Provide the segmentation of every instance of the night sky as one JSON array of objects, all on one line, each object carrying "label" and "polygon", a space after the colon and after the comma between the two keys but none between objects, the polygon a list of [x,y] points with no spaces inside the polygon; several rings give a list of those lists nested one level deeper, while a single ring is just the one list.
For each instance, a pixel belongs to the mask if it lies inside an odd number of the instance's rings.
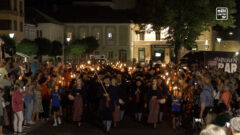
[{"label": "night sky", "polygon": [[[32,8],[36,8],[42,11],[47,11],[44,13],[48,14],[47,12],[51,10],[52,9],[54,4],[66,6],[66,5],[71,6],[72,2],[75,1],[77,2],[78,1],[98,2],[110,2],[113,0],[25,0],[25,3],[27,8],[31,7]],[[234,15],[236,19],[236,28],[224,29],[220,27],[214,27],[214,28],[217,32],[218,30],[219,36],[221,36],[223,40],[239,40],[240,42],[240,25],[239,27],[240,21],[240,0],[236,0],[236,7],[238,12]],[[234,34],[230,36],[228,33],[230,32],[233,32]]]},{"label": "night sky", "polygon": [[53,5],[54,4],[69,4],[73,2],[74,1],[84,1],[93,2],[100,1],[107,2],[105,1],[110,2],[113,0],[25,0],[26,6],[29,7],[40,7],[38,8],[45,7],[49,7]]}]

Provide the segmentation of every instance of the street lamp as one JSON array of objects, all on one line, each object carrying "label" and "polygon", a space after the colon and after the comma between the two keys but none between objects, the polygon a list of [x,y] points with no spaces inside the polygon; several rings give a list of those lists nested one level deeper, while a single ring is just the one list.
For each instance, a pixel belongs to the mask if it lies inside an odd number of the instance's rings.
[{"label": "street lamp", "polygon": [[69,43],[71,39],[72,38],[66,38],[66,41]]},{"label": "street lamp", "polygon": [[209,47],[208,40],[205,40],[205,48],[207,51]]},{"label": "street lamp", "polygon": [[221,44],[222,39],[221,38],[217,38],[217,42],[219,43],[219,49]]},{"label": "street lamp", "polygon": [[[12,40],[14,38],[15,34],[16,33],[9,33],[9,36]],[[11,56],[13,56],[13,48],[10,48]]]},{"label": "street lamp", "polygon": [[15,34],[13,33],[9,33],[9,36],[12,40],[14,38]]},{"label": "street lamp", "polygon": [[219,46],[222,40],[221,38],[217,38],[217,42],[219,43]]},{"label": "street lamp", "polygon": [[[63,45],[63,60],[64,62],[65,54],[65,45]],[[72,39],[68,37],[67,39],[66,37],[67,45],[69,45],[69,44],[71,40]]]},{"label": "street lamp", "polygon": [[238,56],[239,54],[239,52],[237,52],[236,51],[235,56]]}]

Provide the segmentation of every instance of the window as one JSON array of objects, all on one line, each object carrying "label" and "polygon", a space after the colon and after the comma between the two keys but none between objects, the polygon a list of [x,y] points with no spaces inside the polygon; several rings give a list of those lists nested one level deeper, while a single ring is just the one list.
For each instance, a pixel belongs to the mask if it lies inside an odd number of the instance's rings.
[{"label": "window", "polygon": [[42,30],[37,30],[37,38],[41,38],[42,36]]},{"label": "window", "polygon": [[113,34],[114,33],[110,32],[108,34],[108,40],[113,40]]},{"label": "window", "polygon": [[17,0],[14,0],[14,11],[17,11]]},{"label": "window", "polygon": [[125,50],[120,50],[119,53],[119,60],[122,62],[126,62],[127,60],[127,51]]},{"label": "window", "polygon": [[20,22],[20,31],[23,32],[23,22]]},{"label": "window", "polygon": [[86,32],[83,32],[81,35],[81,37],[82,39],[86,38]]},{"label": "window", "polygon": [[144,41],[145,37],[145,32],[140,32],[139,35],[139,40],[140,40]]},{"label": "window", "polygon": [[23,16],[23,3],[21,1],[19,4],[20,16]]},{"label": "window", "polygon": [[11,28],[12,23],[11,20],[0,20],[0,30],[11,30],[12,26]]},{"label": "window", "polygon": [[0,10],[11,10],[11,7],[10,0],[0,0]]},{"label": "window", "polygon": [[96,40],[100,40],[100,33],[98,31],[96,34]]},{"label": "window", "polygon": [[109,51],[108,54],[108,58],[109,60],[113,59],[113,55],[114,57],[113,52],[114,51]]},{"label": "window", "polygon": [[156,36],[156,40],[160,40],[161,38],[161,36],[160,31],[157,31],[155,32]]},{"label": "window", "polygon": [[17,31],[17,21],[14,21],[14,30]]},{"label": "window", "polygon": [[138,51],[138,56],[139,62],[145,62],[145,48],[139,48]]}]

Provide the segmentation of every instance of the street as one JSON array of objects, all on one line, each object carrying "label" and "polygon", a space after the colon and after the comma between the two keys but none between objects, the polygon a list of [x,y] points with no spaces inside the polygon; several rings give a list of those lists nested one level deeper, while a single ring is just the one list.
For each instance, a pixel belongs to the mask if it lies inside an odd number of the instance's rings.
[{"label": "street", "polygon": [[[192,135],[192,133],[190,129],[179,128],[176,130],[171,129],[170,121],[165,121],[162,123],[158,125],[157,129],[153,129],[152,126],[148,125],[141,124],[134,121],[129,118],[126,118],[125,120],[121,122],[119,126],[116,128],[112,128],[111,131],[111,135]],[[53,127],[52,125],[52,121],[50,121],[46,123],[45,122],[38,125],[33,128],[28,134],[29,135],[80,135],[78,134],[85,135],[104,135],[104,133],[98,125],[100,125],[99,123],[97,124],[91,124],[87,123],[85,124],[81,127],[77,127],[75,124],[71,123],[67,123],[65,122],[61,125],[57,127]]]}]

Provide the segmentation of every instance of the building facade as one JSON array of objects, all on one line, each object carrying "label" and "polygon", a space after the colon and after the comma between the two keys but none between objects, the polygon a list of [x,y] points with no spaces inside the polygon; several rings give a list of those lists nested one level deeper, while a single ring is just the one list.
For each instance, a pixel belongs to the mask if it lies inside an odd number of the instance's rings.
[{"label": "building facade", "polygon": [[64,25],[53,23],[39,23],[37,29],[37,37],[40,37],[48,39],[51,41],[55,41],[55,40],[60,42],[63,43],[64,43]]},{"label": "building facade", "polygon": [[10,33],[14,33],[14,37],[15,41],[20,42],[24,37],[24,0],[1,0],[0,7],[0,34],[9,35]]},{"label": "building facade", "polygon": [[37,30],[36,25],[32,24],[25,24],[24,27],[24,39],[33,40],[35,40],[37,37]]},{"label": "building facade", "polygon": [[119,60],[124,62],[131,61],[130,50],[130,24],[126,23],[65,23],[65,36],[71,38],[72,40],[81,39],[91,36],[95,37],[98,41],[100,45],[98,49],[93,53],[96,55],[103,55],[110,60],[114,60],[117,61]]},{"label": "building facade", "polygon": [[[151,60],[164,62],[168,63],[170,62],[172,57],[175,57],[174,51],[174,47],[167,43],[166,37],[168,37],[168,30],[167,28],[160,31],[154,31],[151,29],[151,25],[146,25],[146,29],[145,32],[137,33],[136,32],[137,27],[135,24],[131,24],[131,43],[130,47],[131,53],[131,58],[133,61],[140,62],[147,62],[147,63]],[[201,51],[206,50],[212,50],[212,29],[208,29],[210,30],[202,32],[201,36],[196,40],[197,46],[198,47],[194,49]],[[183,48],[180,55],[183,56],[187,51]]]}]

